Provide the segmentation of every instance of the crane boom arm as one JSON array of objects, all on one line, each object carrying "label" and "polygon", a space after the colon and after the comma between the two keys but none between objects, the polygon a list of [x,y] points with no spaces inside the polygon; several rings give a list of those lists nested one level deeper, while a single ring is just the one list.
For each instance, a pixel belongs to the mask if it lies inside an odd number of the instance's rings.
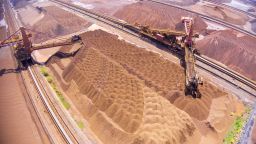
[{"label": "crane boom arm", "polygon": [[45,49],[55,47],[69,45],[75,44],[72,42],[58,42],[56,43],[52,43],[41,45],[42,44],[38,45],[32,45],[31,50],[31,52],[35,50]]}]

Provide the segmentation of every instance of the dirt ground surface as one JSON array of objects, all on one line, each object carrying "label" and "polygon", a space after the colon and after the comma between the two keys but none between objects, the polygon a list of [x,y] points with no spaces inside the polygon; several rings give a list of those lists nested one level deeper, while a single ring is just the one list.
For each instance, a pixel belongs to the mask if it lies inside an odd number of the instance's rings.
[{"label": "dirt ground surface", "polygon": [[32,26],[37,22],[43,18],[45,14],[44,13],[43,11],[40,11],[30,4],[27,5],[19,9],[18,10],[18,16],[20,20],[22,23],[22,25],[27,26]]},{"label": "dirt ground surface", "polygon": [[215,59],[223,63],[234,70],[254,80],[256,80],[256,54],[255,43],[256,39],[248,36],[239,35],[235,32],[230,30],[225,30],[221,31],[217,31],[212,33],[204,38],[204,39],[197,42],[196,46],[200,51],[203,54],[207,56]]},{"label": "dirt ground surface", "polygon": [[35,31],[33,38],[36,43],[40,42],[59,36],[65,35],[79,31],[84,28],[88,27],[90,25],[88,22],[81,18],[75,15],[65,11],[59,8],[52,6],[48,6],[50,7],[44,7],[44,8],[46,11],[46,13],[44,17],[39,21],[32,26],[31,29]]},{"label": "dirt ground surface", "polygon": [[181,19],[183,16],[188,17],[186,16],[193,17],[195,20],[195,31],[200,32],[204,31],[206,29],[207,25],[202,19],[195,15],[179,9],[150,2],[140,2],[129,5],[128,5],[123,8],[115,13],[114,16],[120,19],[122,19],[132,24],[137,23],[145,25],[148,25],[154,28],[159,28],[183,30],[184,28],[183,24],[181,23]]},{"label": "dirt ground surface", "polygon": [[35,43],[40,43],[50,39],[69,34],[76,32],[88,27],[90,23],[83,19],[69,12],[55,6],[51,3],[47,1],[43,2],[41,2],[33,3],[31,2],[17,8],[18,13],[18,17],[20,20],[22,25],[29,30],[32,34],[33,35],[32,40]]},{"label": "dirt ground surface", "polygon": [[[201,50],[203,54],[220,61],[227,65],[233,69],[255,80],[255,56],[253,47],[253,42],[255,39],[245,36],[237,38],[235,35],[231,34],[229,35],[224,32],[220,31],[221,32],[216,32],[210,36],[206,36],[205,39],[200,41],[197,47]],[[145,25],[149,25],[155,28],[160,28],[179,29],[183,26],[179,24],[181,16],[189,16],[192,14],[187,14],[186,12],[165,6],[149,3],[151,2],[139,2],[134,4],[129,5],[118,11],[114,16],[120,19],[123,19],[130,23],[140,23]],[[190,7],[211,15],[239,25],[243,25],[249,20],[247,16],[240,14],[235,13],[234,11],[219,8],[215,8],[212,6],[208,6],[194,5]],[[197,17],[196,16],[195,23],[195,29],[198,31],[203,31],[207,26],[203,20]],[[217,44],[213,44],[213,39],[218,39],[219,42]],[[232,51],[227,47],[232,47]],[[152,15],[148,15],[149,12]]]},{"label": "dirt ground surface", "polygon": [[126,5],[137,2],[135,1],[137,0],[64,0],[71,3],[82,7],[88,9],[105,14],[109,15],[113,15],[116,11],[120,9]]},{"label": "dirt ground surface", "polygon": [[18,76],[12,69],[16,69],[12,58],[10,49],[6,47],[7,48],[1,48],[0,53],[0,65],[1,71],[4,69],[9,69],[10,73],[7,73],[0,76],[0,118],[1,116],[0,123],[0,130],[1,128],[0,137],[0,144],[31,144],[35,143],[38,144],[43,143],[42,138],[41,140],[40,134],[28,108],[27,103],[24,97],[25,94],[23,89],[21,87],[22,82],[20,80]]},{"label": "dirt ground surface", "polygon": [[[17,74],[13,73],[3,74],[4,69],[15,69],[15,65],[11,56],[11,52],[9,48],[0,48],[0,68],[1,72],[0,79],[0,118],[1,116],[0,123],[0,143],[6,143],[10,144],[23,143],[25,144],[30,143],[42,143],[40,136],[38,132],[35,124],[31,116],[25,100],[23,96],[23,93],[19,85],[20,83]],[[0,41],[6,38],[6,27],[1,25],[0,30]],[[0,5],[0,21],[3,20],[4,16],[3,2],[1,0]]]},{"label": "dirt ground surface", "polygon": [[238,12],[234,10],[223,7],[217,6],[213,4],[202,2],[201,2],[194,5],[187,7],[189,9],[195,11],[199,13],[205,14],[211,17],[213,17],[221,19],[225,21],[233,24],[242,26],[246,24],[246,23],[249,19],[250,18],[246,15],[242,13]]},{"label": "dirt ground surface", "polygon": [[[166,142],[175,143],[204,143],[206,139],[210,139],[208,143],[221,143],[223,138],[234,118],[230,114],[230,113],[239,111],[239,105],[243,105],[234,97],[207,82],[200,88],[202,95],[202,99],[195,99],[184,95],[184,87],[185,77],[183,68],[166,59],[160,55],[144,48],[139,48],[122,40],[118,40],[118,37],[99,30],[80,35],[86,43],[86,47],[81,49],[75,57],[67,65],[56,59],[50,62],[58,65],[62,72],[56,72],[56,76],[60,78],[61,85],[78,109],[88,121],[92,130],[99,139],[104,143],[162,143]],[[51,70],[55,71],[53,66]]]}]

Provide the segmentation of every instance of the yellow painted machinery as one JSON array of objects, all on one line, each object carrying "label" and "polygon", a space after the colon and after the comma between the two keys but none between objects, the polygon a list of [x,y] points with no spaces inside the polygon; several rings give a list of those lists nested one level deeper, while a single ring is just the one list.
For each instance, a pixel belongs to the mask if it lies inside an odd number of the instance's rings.
[{"label": "yellow painted machinery", "polygon": [[182,20],[183,24],[184,22],[186,36],[182,45],[185,51],[185,56],[184,61],[185,59],[185,65],[186,81],[185,94],[189,94],[193,96],[195,98],[200,98],[201,96],[201,95],[198,89],[198,85],[203,83],[202,82],[201,78],[197,75],[195,68],[195,55],[196,49],[192,46],[194,46],[194,42],[192,38],[193,36],[193,26],[194,22],[192,18],[187,17],[183,17]]},{"label": "yellow painted machinery", "polygon": [[191,95],[195,98],[197,98],[201,97],[201,95],[198,89],[198,85],[203,83],[202,82],[202,81],[198,76],[195,70],[195,54],[199,54],[199,53],[194,47],[193,48],[194,44],[193,38],[197,38],[199,35],[193,33],[193,26],[194,22],[192,18],[188,17],[183,17],[182,20],[183,23],[185,28],[185,31],[178,31],[166,29],[154,29],[147,26],[140,25],[136,23],[135,25],[139,30],[141,35],[144,36],[148,37],[156,41],[160,41],[160,42],[172,47],[174,47],[178,46],[179,50],[184,52],[184,57],[186,78],[186,82],[185,94],[187,95]]},{"label": "yellow painted machinery", "polygon": [[35,50],[45,49],[54,47],[67,45],[71,45],[77,42],[81,41],[81,40],[80,36],[76,35],[71,37],[71,39],[63,41],[58,42],[54,42],[46,44],[33,45],[30,39],[32,36],[32,34],[28,32],[28,30],[23,27],[21,27],[21,28],[6,39],[0,42],[0,48],[5,46],[10,45],[14,47],[14,54],[19,63],[19,67],[20,66],[24,65],[27,61],[31,61],[31,53]]}]

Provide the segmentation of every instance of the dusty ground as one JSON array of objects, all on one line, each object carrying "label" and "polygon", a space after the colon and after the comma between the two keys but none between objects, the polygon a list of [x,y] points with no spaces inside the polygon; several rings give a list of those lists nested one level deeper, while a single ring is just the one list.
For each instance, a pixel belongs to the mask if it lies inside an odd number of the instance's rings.
[{"label": "dusty ground", "polygon": [[72,33],[79,31],[84,28],[88,27],[90,24],[83,19],[68,12],[62,10],[62,9],[52,6],[48,6],[50,7],[44,7],[45,11],[46,9],[46,13],[45,15],[41,20],[34,24],[31,28],[33,30],[37,32],[35,34],[34,32],[33,40],[34,38],[35,42],[41,42],[57,36],[60,36]]},{"label": "dusty ground", "polygon": [[[0,118],[1,116],[0,123],[0,130],[1,128],[0,137],[0,143],[5,144],[29,144],[36,143],[40,144],[44,142],[41,140],[40,134],[31,115],[29,108],[28,110],[27,102],[24,97],[23,92],[25,92],[21,89],[22,83],[16,73],[9,73],[0,76]],[[6,69],[15,69],[15,67],[11,55],[10,48],[2,48],[0,51],[0,60],[1,60],[0,64],[1,70]]]},{"label": "dusty ground", "polygon": [[[61,61],[56,59],[52,62],[57,64],[62,70],[61,74],[62,85],[66,92],[73,102],[88,121],[94,133],[105,143],[120,143],[121,140],[124,143],[142,143],[151,142],[153,143],[170,142],[180,143],[188,139],[187,143],[200,143],[200,136],[203,137],[201,142],[204,143],[204,139],[211,139],[208,143],[220,143],[233,119],[230,115],[231,112],[236,112],[240,103],[233,97],[207,82],[200,88],[202,95],[202,99],[194,99],[184,95],[184,72],[183,68],[167,60],[156,53],[147,50],[143,48],[139,48],[125,42],[117,39],[117,37],[99,30],[92,32],[88,32],[82,35],[84,42],[86,42],[86,47],[79,52],[69,64],[65,64]],[[108,127],[108,131],[103,132],[103,127]]]},{"label": "dusty ground", "polygon": [[[116,37],[101,31],[87,33],[82,36],[86,45],[73,60],[62,61],[57,58],[53,59],[51,63],[59,65],[60,71],[56,75],[60,74],[62,84],[64,89],[78,109],[88,121],[92,130],[100,140],[106,143],[162,143],[166,142],[175,143],[180,143],[184,142],[191,143],[203,143],[206,139],[210,143],[221,143],[223,138],[233,119],[230,113],[237,111],[240,104],[235,98],[211,84],[206,82],[200,89],[202,95],[202,99],[193,99],[184,95],[184,82],[185,80],[183,68],[165,59],[158,54],[142,49],[136,47],[119,40]],[[129,5],[117,12],[114,16],[132,23],[137,22],[144,24],[149,24],[153,27],[159,28],[181,29],[180,18],[183,16],[192,16],[186,12],[168,7],[152,4],[148,2],[142,2]],[[40,30],[44,33],[48,31],[49,35],[46,35],[42,40],[40,35],[36,35],[36,39],[43,41],[52,37],[67,34],[67,27],[71,28],[73,32],[77,29],[81,29],[81,22],[85,27],[89,26],[87,22],[69,13],[54,8],[53,6],[43,7],[46,11],[41,19],[28,25],[33,25],[32,29]],[[196,30],[200,32],[205,30],[207,26],[200,18],[193,15],[196,19]],[[69,22],[65,17],[72,17]],[[149,16],[148,13],[153,11],[153,15]]]},{"label": "dusty ground", "polygon": [[[11,51],[9,47],[5,47],[0,49],[0,68],[1,72],[0,79],[0,125],[1,132],[0,133],[0,143],[16,144],[17,143],[23,144],[34,143],[39,143],[37,144],[43,143],[42,138],[41,140],[40,134],[36,126],[29,109],[27,105],[27,102],[24,97],[25,93],[22,89],[21,84],[21,80],[19,76],[15,72],[15,65],[14,60],[11,55]],[[0,40],[6,39],[6,27],[1,25],[0,30]],[[0,22],[4,17],[2,5],[2,2],[0,2]],[[4,69],[10,72],[10,73],[3,74]]]},{"label": "dusty ground", "polygon": [[233,69],[254,80],[256,80],[256,57],[255,42],[255,38],[254,38],[247,36],[239,36],[236,32],[229,30],[226,30],[222,31],[218,31],[214,32],[207,36],[202,40],[197,42],[196,46],[200,51],[203,55],[204,54],[221,62]]},{"label": "dusty ground", "polygon": [[248,16],[244,14],[231,9],[229,9],[222,7],[217,6],[213,4],[205,3],[201,2],[197,4],[187,7],[189,9],[206,15],[217,18],[221,19],[225,21],[233,24],[242,26],[246,24],[246,23],[249,19],[249,17]]},{"label": "dusty ground", "polygon": [[120,19],[122,19],[132,24],[137,23],[145,25],[148,25],[155,28],[161,28],[174,29],[183,30],[184,28],[183,24],[181,22],[181,18],[184,16],[189,16],[195,18],[195,31],[200,32],[204,31],[205,30],[207,26],[205,22],[202,19],[195,15],[189,13],[183,10],[178,9],[163,5],[150,2],[139,2],[124,7],[124,8],[118,11],[114,14],[114,16]]},{"label": "dusty ground", "polygon": [[[17,8],[18,14],[18,16],[23,26],[29,29],[29,30],[33,35],[33,42],[37,43],[45,41],[49,39],[73,33],[81,30],[89,26],[90,24],[85,20],[71,13],[57,7],[52,4],[52,3],[45,1],[46,2],[29,3],[24,6]],[[39,6],[42,10],[37,9]]]},{"label": "dusty ground", "polygon": [[[37,144],[46,143],[44,144],[50,143],[40,124],[40,122],[37,118],[36,114],[32,107],[31,103],[29,102],[28,97],[20,76],[15,69],[16,69],[14,58],[12,56],[11,47],[5,47],[0,49],[0,109],[0,144],[26,144],[39,143]],[[5,12],[6,23],[9,23],[8,30],[10,33],[14,32],[14,27],[11,27],[11,20],[9,15]],[[5,27],[4,31],[0,31],[1,38],[5,37],[7,34]],[[2,17],[2,10],[0,10],[0,14]],[[2,4],[3,1],[0,2]],[[7,9],[4,10],[7,11]]]},{"label": "dusty ground", "polygon": [[[222,32],[216,32],[211,36],[207,36],[202,40],[199,43],[197,47],[205,54],[210,57],[218,60],[229,66],[235,70],[255,80],[255,57],[254,53],[253,44],[254,39],[248,37],[236,38],[234,34],[226,34]],[[183,26],[179,23],[181,16],[190,16],[186,12],[172,8],[160,5],[155,4],[153,5],[149,2],[140,2],[133,4],[129,5],[118,11],[114,16],[120,19],[123,19],[131,23],[137,22],[146,25],[150,25],[151,27],[160,28],[178,29]],[[234,12],[230,10],[219,9],[209,6],[204,6],[198,5],[198,10],[209,14],[226,20],[235,24],[244,25],[248,18],[248,17]],[[204,29],[208,28],[206,23],[199,18],[195,18],[195,29],[198,31],[204,31]],[[213,44],[210,39],[221,39],[218,44]],[[226,46],[231,47],[233,44],[232,51]],[[197,8],[194,4],[193,8]],[[148,13],[153,13],[149,16]],[[208,29],[207,31],[211,33]],[[254,28],[254,26],[251,27]]]},{"label": "dusty ground", "polygon": [[88,9],[99,12],[105,14],[111,15],[115,13],[116,11],[120,9],[126,5],[136,2],[135,0],[66,0],[66,1],[71,3],[85,8]]},{"label": "dusty ground", "polygon": [[18,15],[20,20],[24,26],[32,26],[40,20],[45,16],[44,12],[39,10],[35,7],[30,4],[29,4],[25,6],[24,7],[19,9],[18,11]]}]

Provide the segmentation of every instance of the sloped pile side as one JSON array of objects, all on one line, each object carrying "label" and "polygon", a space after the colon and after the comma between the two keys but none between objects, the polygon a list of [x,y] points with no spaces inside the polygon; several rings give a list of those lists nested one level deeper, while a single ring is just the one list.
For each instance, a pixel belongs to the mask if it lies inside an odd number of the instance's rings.
[{"label": "sloped pile side", "polygon": [[240,12],[233,9],[217,6],[215,4],[207,3],[202,3],[194,5],[193,5],[187,8],[198,13],[200,13],[206,15],[210,17],[221,19],[226,22],[236,25],[244,26],[250,19],[250,17],[245,14]]},{"label": "sloped pile side", "polygon": [[136,143],[182,143],[188,140],[198,144],[198,132],[190,117],[184,112],[178,109],[162,97],[146,86],[143,81],[132,75],[118,63],[109,58],[98,50],[91,47],[87,47],[79,51],[78,55],[74,58],[72,62],[63,72],[63,77],[69,85],[66,90],[66,91],[76,106],[88,121],[93,132],[100,138],[103,143],[110,144],[117,143],[121,144]]},{"label": "sloped pile side", "polygon": [[100,51],[105,55],[117,62],[121,65],[130,73],[137,76],[140,79],[144,81],[146,85],[167,99],[172,103],[181,109],[186,111],[189,115],[196,118],[200,120],[206,119],[209,113],[209,108],[211,104],[212,99],[222,96],[224,96],[227,94],[214,86],[206,82],[200,89],[202,95],[202,99],[193,99],[184,95],[185,78],[184,69],[181,67],[160,56],[159,54],[149,51],[143,48],[139,48],[131,44],[128,44],[124,41],[118,40],[117,37],[102,31],[98,30],[99,31],[88,32],[82,35],[84,42],[89,46],[94,47]]},{"label": "sloped pile side", "polygon": [[203,55],[204,54],[221,62],[233,69],[245,75],[254,80],[256,80],[256,54],[255,43],[256,39],[248,36],[237,37],[235,33],[233,31],[229,30],[225,30],[221,31],[217,31],[206,37],[202,40],[197,42],[196,46],[200,51]]},{"label": "sloped pile side", "polygon": [[195,31],[200,32],[206,29],[207,25],[201,18],[195,15],[179,9],[163,5],[150,2],[139,2],[129,5],[125,6],[124,8],[118,11],[114,14],[114,16],[120,19],[122,19],[132,24],[137,23],[145,25],[149,25],[150,27],[157,28],[163,28],[170,29],[175,30],[173,29],[183,30],[184,28],[183,24],[181,22],[181,18],[184,17],[193,17],[195,20]]},{"label": "sloped pile side", "polygon": [[[103,111],[110,117],[124,130],[128,132],[134,132],[138,128],[141,121],[143,109],[143,99],[142,84],[137,80],[131,76],[119,66],[114,63],[115,62],[110,61],[96,50],[91,48],[86,50],[80,55],[86,58],[81,60],[77,58],[73,61],[75,68],[80,70],[82,75],[79,79],[73,79],[77,82],[75,83],[80,86],[80,91],[84,94],[88,96],[99,110]],[[64,79],[69,82],[73,76],[68,71],[69,75],[64,75]],[[117,114],[115,115],[115,111]],[[137,88],[134,90],[132,89]]]},{"label": "sloped pile side", "polygon": [[54,6],[50,6],[42,8],[47,12],[45,12],[45,16],[39,21],[33,25],[30,29],[34,30],[33,36],[33,40],[37,43],[45,41],[49,39],[54,38],[58,36],[62,36],[65,35],[79,31],[84,28],[89,27],[90,23],[83,19],[71,13]]}]

